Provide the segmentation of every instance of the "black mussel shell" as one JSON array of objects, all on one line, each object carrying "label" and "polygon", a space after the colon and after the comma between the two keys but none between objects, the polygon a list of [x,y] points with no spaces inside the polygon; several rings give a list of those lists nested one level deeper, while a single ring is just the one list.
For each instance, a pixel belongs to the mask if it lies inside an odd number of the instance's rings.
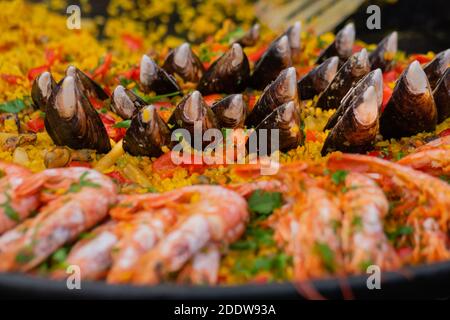
[{"label": "black mussel shell", "polygon": [[146,102],[132,91],[123,87],[122,85],[118,85],[115,89],[111,97],[111,109],[117,114],[124,119],[130,119],[140,110],[147,105]]},{"label": "black mussel shell", "polygon": [[425,131],[433,131],[437,123],[437,110],[429,83],[425,73],[421,67],[419,61],[414,61],[403,73],[398,80],[393,92],[392,96],[380,118],[380,132],[385,139],[407,137]]},{"label": "black mussel shell", "polygon": [[260,37],[260,26],[259,24],[254,24],[240,39],[235,42],[239,44],[243,47],[251,47],[255,45],[258,41]]},{"label": "black mussel shell", "polygon": [[364,48],[361,51],[355,54],[350,58],[347,61],[339,70],[334,78],[327,88],[323,91],[318,100],[316,106],[325,110],[338,108],[342,99],[346,94],[356,83],[370,72],[370,65],[367,52]]},{"label": "black mussel shell", "polygon": [[192,50],[188,43],[184,43],[176,48],[170,51],[162,67],[166,71],[170,74],[178,74],[184,81],[196,83],[201,79],[205,70],[202,63]]},{"label": "black mussel shell", "polygon": [[109,98],[108,94],[104,91],[102,87],[79,69],[73,66],[69,66],[66,70],[66,76],[70,76],[74,77],[77,82],[77,86],[83,93],[87,98],[93,97],[101,100],[105,100]]},{"label": "black mussel shell", "polygon": [[67,146],[73,149],[91,149],[96,150],[100,153],[105,153],[110,151],[111,147],[109,138],[105,128],[99,116],[79,87],[75,78],[71,76],[66,76],[56,87],[49,99],[46,110],[45,127],[50,136],[56,145],[63,146]]},{"label": "black mussel shell", "polygon": [[440,123],[447,119],[450,115],[450,68],[447,69],[440,81],[438,83],[436,88],[434,92],[434,97],[438,113],[438,123]]},{"label": "black mussel shell", "polygon": [[374,86],[377,96],[378,107],[381,109],[383,98],[383,78],[382,74],[381,69],[376,69],[368,74],[362,79],[352,88],[348,92],[341,101],[341,103],[339,107],[333,115],[329,119],[324,129],[325,130],[331,130],[336,124],[345,112],[355,98],[363,93],[369,86]]},{"label": "black mussel shell", "polygon": [[308,73],[301,78],[298,82],[298,90],[300,99],[304,100],[313,99],[317,95],[324,91],[332,81],[338,71],[339,61],[339,57],[331,57],[326,60],[321,64],[313,69]]},{"label": "black mussel shell", "polygon": [[[247,146],[250,154],[257,152],[261,155],[270,155],[273,151],[280,150],[281,152],[285,152],[300,146],[304,141],[304,136],[301,127],[301,120],[298,103],[295,101],[290,101],[278,107],[261,122],[250,135]],[[274,128],[279,130],[279,134],[272,137]],[[278,140],[278,149],[276,146],[276,140]],[[252,142],[257,141],[257,144]],[[267,131],[260,131],[265,129]],[[255,139],[255,134],[257,138]]]},{"label": "black mussel shell", "polygon": [[50,72],[44,72],[36,77],[33,82],[32,86],[31,95],[32,101],[33,99],[34,106],[42,111],[45,111],[46,105],[51,94],[57,84],[56,83]]},{"label": "black mussel shell", "polygon": [[250,84],[253,88],[260,90],[264,88],[274,80],[275,80],[281,71],[288,67],[292,66],[291,50],[290,47],[288,35],[283,35],[272,43],[265,53],[262,56],[255,64],[254,71],[251,77]]},{"label": "black mussel shell", "polygon": [[448,49],[442,52],[441,52],[435,56],[435,58],[424,67],[425,74],[427,75],[432,91],[436,88],[438,82],[442,77],[444,73],[450,64],[450,49]]},{"label": "black mussel shell", "polygon": [[[206,130],[210,129],[219,128],[216,117],[211,109],[205,102],[200,92],[199,91],[195,91],[184,97],[176,107],[168,121],[168,123],[172,130],[181,129],[186,129],[190,135],[189,139],[193,147],[199,147],[194,144],[194,134],[195,136],[194,127],[196,123],[201,125],[202,136]],[[204,141],[201,147],[205,147],[209,142]]]},{"label": "black mussel shell", "polygon": [[239,128],[243,128],[247,114],[247,106],[243,98],[242,94],[234,94],[228,96],[221,100],[217,102],[211,107],[216,117],[218,124],[220,128],[228,128],[232,129]]},{"label": "black mussel shell", "polygon": [[341,64],[345,63],[350,56],[352,55],[355,38],[355,27],[353,23],[349,23],[341,30],[337,33],[335,39],[322,53],[317,60],[317,65],[323,62],[327,59],[333,56],[339,56]]},{"label": "black mussel shell", "polygon": [[323,156],[331,152],[336,151],[360,153],[366,152],[372,148],[378,132],[379,126],[379,110],[376,90],[374,86],[369,86],[358,96],[352,100],[347,109],[327,137],[321,152]]},{"label": "black mussel shell", "polygon": [[180,92],[181,90],[174,77],[161,68],[147,55],[143,55],[140,66],[140,80],[142,89],[145,93],[154,92],[159,95],[163,94],[167,94],[176,92]]},{"label": "black mussel shell", "polygon": [[392,69],[395,56],[397,52],[398,44],[398,36],[397,32],[393,32],[387,36],[379,43],[377,47],[374,51],[369,54],[369,60],[371,64],[372,70],[379,68],[384,72],[388,72]]},{"label": "black mussel shell", "polygon": [[282,71],[276,79],[271,84],[266,87],[247,118],[246,123],[247,127],[256,126],[279,106],[290,101],[294,101],[298,99],[297,88],[296,71],[293,66]]},{"label": "black mussel shell", "polygon": [[300,21],[297,21],[291,26],[286,30],[285,35],[287,35],[289,40],[289,43],[291,51],[291,58],[294,64],[300,62],[301,46],[301,28],[302,26]]},{"label": "black mussel shell", "polygon": [[202,94],[206,95],[214,93],[229,93],[227,94],[242,92],[247,87],[250,70],[248,59],[240,45],[234,42],[229,50],[222,55],[219,59],[215,61],[205,73],[199,83],[198,89]]},{"label": "black mussel shell", "polygon": [[125,151],[135,156],[140,156],[157,157],[159,156],[164,152],[160,149],[164,146],[170,146],[171,142],[171,133],[169,128],[165,122],[160,118],[154,106],[152,104],[141,109],[132,120],[129,128],[127,131],[123,141],[123,147]]}]

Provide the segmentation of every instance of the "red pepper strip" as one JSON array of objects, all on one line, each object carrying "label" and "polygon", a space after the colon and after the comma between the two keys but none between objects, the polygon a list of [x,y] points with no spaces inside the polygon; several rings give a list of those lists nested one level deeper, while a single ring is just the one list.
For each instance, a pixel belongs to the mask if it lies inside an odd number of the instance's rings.
[{"label": "red pepper strip", "polygon": [[169,108],[173,106],[171,102],[165,101],[156,101],[158,102],[153,102],[152,105],[154,105],[157,110],[161,109],[162,108]]},{"label": "red pepper strip", "polygon": [[122,40],[130,50],[135,52],[140,50],[143,46],[143,40],[141,37],[127,33],[123,33],[121,37],[122,37]]},{"label": "red pepper strip", "polygon": [[100,76],[101,79],[104,79],[111,66],[112,62],[112,55],[111,53],[107,53],[102,64],[95,70],[92,76],[92,78],[95,78]]},{"label": "red pepper strip", "polygon": [[28,78],[30,81],[34,80],[37,76],[44,72],[49,70],[49,66],[47,65],[43,65],[38,67],[33,68],[28,71]]},{"label": "red pepper strip", "polygon": [[417,60],[418,61],[422,64],[424,64],[430,62],[432,59],[429,57],[425,55],[419,54],[414,54],[416,55],[411,55],[410,60],[411,61]]},{"label": "red pepper strip", "polygon": [[131,183],[132,181],[126,178],[118,171],[112,171],[112,172],[105,174],[110,177],[118,183],[121,184]]},{"label": "red pepper strip", "polygon": [[254,95],[248,95],[248,107],[250,112],[253,108],[256,102],[256,96]]},{"label": "red pepper strip", "polygon": [[353,53],[356,53],[362,50],[364,47],[360,45],[356,44],[353,46]]},{"label": "red pepper strip", "polygon": [[37,118],[29,120],[26,124],[27,128],[31,131],[35,133],[43,131],[45,127],[44,123],[44,119],[40,118],[42,117],[37,117]]},{"label": "red pepper strip", "polygon": [[71,167],[79,167],[92,168],[91,164],[87,162],[77,161],[71,161],[68,166]]},{"label": "red pepper strip", "polygon": [[1,74],[1,78],[8,83],[12,85],[16,85],[21,77],[19,76],[7,74]]},{"label": "red pepper strip", "polygon": [[385,108],[392,96],[393,92],[393,91],[389,86],[385,85],[384,84],[383,91],[383,97],[382,108],[382,112],[383,112]]},{"label": "red pepper strip", "polygon": [[99,108],[100,110],[103,106],[103,101],[99,100],[94,97],[90,96],[89,99],[90,102],[93,107],[98,110]]},{"label": "red pepper strip", "polygon": [[111,116],[107,114],[99,114],[100,117],[104,125],[106,130],[109,137],[116,142],[120,141],[125,135],[126,133],[126,128],[116,128],[113,126],[116,122],[114,118]]},{"label": "red pepper strip", "polygon": [[210,95],[204,96],[204,100],[210,107],[213,104],[217,101],[221,99],[223,97],[219,94],[212,94]]},{"label": "red pepper strip", "polygon": [[440,136],[438,137],[442,137],[449,136],[450,134],[450,128],[448,129],[446,129],[442,131],[438,134]]},{"label": "red pepper strip", "polygon": [[267,46],[263,46],[256,51],[251,54],[248,55],[249,62],[250,61],[255,62],[260,59],[260,58],[264,53],[267,49]]},{"label": "red pepper strip", "polygon": [[387,72],[383,74],[383,77],[384,83],[390,83],[394,82],[398,79],[399,75],[399,74],[396,70],[392,70],[392,71]]},{"label": "red pepper strip", "polygon": [[133,67],[129,70],[124,72],[123,75],[124,78],[131,80],[139,81],[140,79],[140,67],[138,66],[134,66],[136,67]]},{"label": "red pepper strip", "polygon": [[306,141],[317,142],[318,140],[318,139],[315,132],[311,130],[306,130]]}]

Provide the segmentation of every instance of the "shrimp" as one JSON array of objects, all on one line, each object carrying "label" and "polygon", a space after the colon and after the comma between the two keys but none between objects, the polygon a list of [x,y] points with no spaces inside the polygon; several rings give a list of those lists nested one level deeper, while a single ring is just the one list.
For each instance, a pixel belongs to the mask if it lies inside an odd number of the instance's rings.
[{"label": "shrimp", "polygon": [[356,273],[366,269],[367,265],[376,264],[384,270],[388,270],[396,268],[400,266],[400,261],[394,249],[389,243],[387,238],[384,233],[382,219],[387,214],[389,206],[388,200],[379,186],[370,178],[364,175],[357,173],[350,173],[346,176],[345,183],[347,191],[343,195],[341,201],[341,207],[344,214],[342,222],[342,246],[344,254],[345,270],[350,273]]},{"label": "shrimp", "polygon": [[31,175],[31,172],[27,169],[20,166],[4,162],[0,162],[0,235],[16,226],[19,223],[31,215],[39,206],[39,198],[35,195],[25,196],[21,196],[16,192],[18,187],[22,184],[25,178]]},{"label": "shrimp", "polygon": [[176,211],[170,208],[162,208],[152,211],[143,211],[138,213],[129,221],[121,221],[119,224],[120,240],[114,248],[112,256],[113,260],[112,267],[108,274],[107,279],[108,283],[125,283],[129,281],[132,275],[133,270],[139,261],[140,257],[154,247],[167,231],[176,221]]},{"label": "shrimp", "polygon": [[109,207],[116,203],[117,193],[116,187],[112,180],[96,171],[84,168],[62,168],[58,169],[48,169],[29,177],[15,190],[19,196],[30,196],[44,193],[54,192],[53,200],[41,209],[38,215],[29,222],[26,231],[20,225],[16,228],[21,230],[22,234],[19,238],[2,247],[0,254],[0,271],[29,271],[43,261],[56,250],[65,244],[75,240],[79,234],[93,227],[107,217]]},{"label": "shrimp", "polygon": [[197,253],[193,256],[192,260],[180,273],[177,279],[177,282],[182,283],[186,283],[200,285],[205,284],[212,285],[217,284],[220,262],[220,253],[218,247],[213,244],[208,246],[202,251]]},{"label": "shrimp", "polygon": [[423,171],[432,175],[437,176],[450,176],[450,145],[446,145],[439,147],[429,147],[413,153],[399,160],[397,163],[404,165],[409,166],[417,170]]},{"label": "shrimp", "polygon": [[[226,245],[236,240],[243,234],[249,215],[247,204],[244,198],[235,192],[219,186],[203,186],[199,185],[185,187],[175,191],[161,195],[162,198],[169,198],[176,194],[176,200],[164,203],[166,207],[176,208],[178,214],[183,216],[170,232],[162,238],[151,251],[142,256],[134,271],[132,281],[136,284],[152,284],[159,283],[163,277],[182,268],[188,260],[210,243],[219,243]],[[142,201],[142,196],[138,196]],[[152,196],[153,200],[157,200]]]}]

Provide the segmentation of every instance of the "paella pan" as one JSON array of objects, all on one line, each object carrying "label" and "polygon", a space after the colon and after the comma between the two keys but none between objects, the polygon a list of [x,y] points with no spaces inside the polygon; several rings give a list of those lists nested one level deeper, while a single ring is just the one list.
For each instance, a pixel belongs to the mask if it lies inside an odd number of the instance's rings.
[{"label": "paella pan", "polygon": [[[190,29],[185,38],[163,37],[164,29],[147,35],[139,23],[126,22],[121,15],[104,25],[105,39],[99,40],[94,25],[75,30],[57,27],[67,20],[40,5],[17,1],[0,4],[2,20],[9,32],[2,33],[0,76],[0,286],[32,290],[44,282],[54,294],[68,287],[74,276],[89,288],[85,294],[114,292],[120,297],[143,294],[151,298],[180,297],[188,291],[203,296],[208,292],[229,295],[228,289],[239,287],[249,296],[262,294],[260,286],[288,295],[294,291],[315,299],[330,286],[341,289],[365,286],[367,273],[380,272],[394,284],[416,272],[419,279],[429,274],[448,275],[450,210],[450,50],[408,55],[398,48],[398,33],[392,32],[377,44],[359,42],[353,23],[348,23],[336,33],[317,35],[297,21],[284,30],[273,31],[237,10],[239,22],[228,20],[216,25],[206,17],[186,18],[177,27]],[[19,18],[27,13],[31,17],[26,23]]]}]

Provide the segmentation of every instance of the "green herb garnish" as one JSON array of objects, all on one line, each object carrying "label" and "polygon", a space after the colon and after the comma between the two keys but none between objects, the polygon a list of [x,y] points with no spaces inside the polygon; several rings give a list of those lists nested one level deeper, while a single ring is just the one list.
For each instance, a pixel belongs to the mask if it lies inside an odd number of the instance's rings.
[{"label": "green herb garnish", "polygon": [[179,95],[180,93],[181,92],[177,91],[175,92],[174,92],[166,94],[158,95],[150,97],[145,97],[143,98],[145,102],[149,104],[153,103],[158,102],[163,99],[166,98],[173,97]]},{"label": "green herb garnish", "polygon": [[405,235],[409,235],[413,233],[414,230],[413,227],[409,226],[401,226],[392,232],[386,232],[387,235],[390,240],[393,241],[397,238]]},{"label": "green herb garnish", "polygon": [[277,208],[281,207],[282,201],[282,196],[280,192],[268,192],[261,190],[257,190],[253,192],[248,201],[249,209],[254,213],[259,214],[265,216],[269,215]]},{"label": "green herb garnish", "polygon": [[4,213],[8,216],[9,219],[15,221],[15,222],[19,222],[20,221],[20,217],[18,213],[14,209],[11,205],[11,198],[9,194],[5,193],[6,197],[6,201],[4,203],[0,204],[0,207],[4,209]]},{"label": "green herb garnish", "polygon": [[74,193],[78,192],[84,187],[100,188],[100,185],[91,181],[87,179],[86,178],[89,173],[89,172],[85,171],[80,177],[80,178],[79,182],[75,183],[72,184],[69,188],[68,192],[70,193]]},{"label": "green herb garnish", "polygon": [[113,125],[114,128],[129,128],[131,124],[131,120],[124,120],[119,122],[118,122]]},{"label": "green herb garnish", "polygon": [[348,171],[342,170],[336,170],[331,176],[332,181],[337,185],[338,185],[343,182],[344,182],[348,174]]},{"label": "green herb garnish", "polygon": [[24,109],[26,108],[26,106],[23,100],[19,99],[15,99],[15,100],[10,101],[0,104],[0,112],[9,113],[18,113]]},{"label": "green herb garnish", "polygon": [[328,271],[332,273],[335,271],[334,258],[334,253],[327,244],[318,242],[316,242],[314,247],[314,251],[320,256],[323,262],[325,267]]}]

